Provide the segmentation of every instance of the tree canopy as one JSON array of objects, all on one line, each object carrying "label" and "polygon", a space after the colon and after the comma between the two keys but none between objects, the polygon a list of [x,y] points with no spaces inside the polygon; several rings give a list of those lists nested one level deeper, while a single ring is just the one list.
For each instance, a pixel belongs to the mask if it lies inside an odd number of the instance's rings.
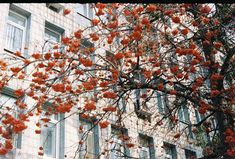
[{"label": "tree canopy", "polygon": [[[9,82],[16,79],[25,82],[20,89],[15,90],[13,94],[17,97],[16,108],[24,110],[17,119],[10,113],[13,107],[8,107],[1,111],[0,134],[6,140],[0,148],[0,154],[6,154],[12,147],[12,135],[17,134],[27,129],[26,122],[30,120],[30,116],[39,115],[43,112],[46,104],[46,116],[59,113],[65,113],[65,120],[74,114],[80,114],[82,118],[95,119],[94,123],[99,125],[100,129],[104,129],[110,124],[108,117],[112,114],[118,115],[117,125],[124,126],[123,115],[127,112],[119,105],[123,104],[127,107],[132,107],[136,116],[149,121],[154,122],[153,131],[167,123],[171,124],[172,129],[177,128],[180,124],[184,124],[186,128],[179,130],[173,138],[180,140],[180,136],[189,129],[197,136],[204,135],[209,136],[207,141],[198,139],[198,145],[202,147],[205,158],[217,158],[221,156],[231,158],[235,156],[234,112],[235,96],[235,54],[234,19],[235,11],[234,4],[122,4],[114,3],[110,4],[94,3],[95,18],[91,20],[91,26],[75,31],[73,35],[63,37],[60,43],[46,51],[42,46],[42,51],[31,53],[29,57],[25,57],[19,52],[14,53],[14,60],[21,62],[19,66],[11,66],[11,61],[2,58],[0,62],[1,69],[0,82],[1,90],[10,86]],[[184,121],[180,119],[184,109],[195,112],[199,120],[191,122],[186,116]],[[160,98],[164,101],[160,111],[153,108],[153,101]],[[49,122],[49,118],[41,118],[36,133],[40,135],[40,125]],[[25,97],[29,98],[34,101],[34,105],[30,107],[24,101]],[[127,142],[128,148],[134,146],[131,142]],[[67,9],[65,15],[71,11]]]}]

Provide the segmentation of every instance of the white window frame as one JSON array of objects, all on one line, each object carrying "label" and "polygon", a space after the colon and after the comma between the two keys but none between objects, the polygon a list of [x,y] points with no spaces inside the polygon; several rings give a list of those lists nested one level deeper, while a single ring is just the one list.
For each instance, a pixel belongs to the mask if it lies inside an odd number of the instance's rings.
[{"label": "white window frame", "polygon": [[[175,149],[175,145],[174,145],[167,143],[164,142],[165,158],[166,159],[174,159],[174,155],[173,157],[174,154],[174,151],[177,151]],[[166,148],[169,149],[171,154],[168,154]]]},{"label": "white window frame", "polygon": [[[2,102],[2,99],[1,99],[3,95],[3,99],[6,98],[6,100],[4,100],[3,107],[4,110],[4,105],[9,102],[12,105],[8,105],[13,107],[13,111],[11,115],[16,118],[18,118],[18,115],[21,113],[18,108],[15,104],[15,103],[17,100],[16,98],[6,94],[2,93],[0,93],[0,98]],[[16,149],[21,149],[22,147],[22,133],[18,134],[16,134],[13,138],[13,144]],[[19,135],[20,137],[21,147],[18,147]],[[0,138],[0,142],[2,139],[4,138]],[[8,106],[7,104],[6,106]]]},{"label": "white window frame", "polygon": [[[122,146],[121,146],[123,142],[121,142],[123,141],[119,139],[115,136],[117,135],[114,135],[112,140],[113,142],[111,145],[111,150],[112,150],[114,151],[111,151],[110,156],[111,159],[119,159],[121,155],[125,153],[124,147]],[[118,148],[119,147],[121,152],[117,151],[116,145],[117,146],[118,144]]]},{"label": "white window frame", "polygon": [[[57,31],[52,30],[50,27],[46,27],[45,25],[44,32],[44,42],[48,41],[47,42],[45,45],[45,46],[48,45],[52,45],[52,46],[57,44],[61,41],[62,33],[61,33]],[[51,32],[55,33],[55,34],[59,35],[59,37],[58,42],[46,37],[46,30],[45,32],[46,29],[50,31]],[[49,52],[47,51],[54,49],[52,48],[48,49],[50,50],[45,50],[45,47],[43,51],[44,52]]]},{"label": "white window frame", "polygon": [[[10,21],[11,20],[7,19],[7,24],[13,25],[14,26],[22,30],[23,30],[23,35],[22,39],[21,50],[19,50],[18,51],[23,52],[24,50],[25,43],[26,39],[25,40],[26,35],[27,21],[27,17],[24,16],[18,13],[11,9],[10,9],[8,14],[8,18],[9,18],[9,14],[10,12],[24,19],[25,19],[25,25],[24,27],[20,25],[15,23],[16,22]],[[17,50],[11,50],[11,48],[5,48],[13,52],[17,51]],[[6,33],[6,38],[7,36],[7,31]],[[7,25],[6,28],[7,30]]]},{"label": "white window frame", "polygon": [[[51,28],[47,27],[44,28],[54,33],[59,35],[59,41],[61,41],[61,36],[62,36],[60,32],[52,30]],[[52,43],[59,43],[51,39],[45,37],[45,36],[44,34],[44,39],[47,40]],[[45,32],[44,31],[44,33],[45,33]]]},{"label": "white window frame", "polygon": [[[81,147],[81,151],[79,153],[79,159],[83,159],[82,156],[83,158],[86,153],[86,157],[91,155],[93,157],[88,159],[92,159],[95,158],[95,143],[94,128],[92,129],[88,132],[86,132],[90,129],[88,125],[89,124],[90,124],[92,128],[92,123],[89,122],[84,120],[79,120],[80,122],[80,126],[83,126],[83,133],[79,134],[79,140],[82,140],[84,142]],[[88,138],[91,134],[93,142],[92,148],[93,152],[93,153],[88,152],[87,150],[88,148],[87,149],[88,142]],[[84,137],[84,133],[86,133],[85,135]]]},{"label": "white window frame", "polygon": [[[114,127],[111,126],[109,132],[111,132],[111,135],[113,143],[110,144],[110,151],[111,149],[109,156],[110,154],[110,159],[121,159],[123,158],[119,156],[127,155],[127,150],[124,146],[124,142],[120,139],[117,137],[120,137],[118,136],[124,133],[125,136],[127,133],[125,129],[122,129]],[[117,147],[119,148],[116,148]],[[119,150],[121,151],[118,151]]]},{"label": "white window frame", "polygon": [[84,4],[82,4],[83,10],[83,15],[90,19],[94,18],[93,17],[92,9],[90,7],[92,6],[88,3]]},{"label": "white window frame", "polygon": [[[156,102],[157,108],[156,108],[159,113],[163,115],[166,113],[166,109],[164,99],[165,101],[163,93],[159,91],[157,91],[156,94]],[[159,110],[159,108],[160,106],[157,104],[161,103],[161,108],[163,110]]]},{"label": "white window frame", "polygon": [[150,149],[147,147],[141,147],[140,150],[140,159],[146,159],[142,157],[144,157],[142,152],[145,151],[147,152],[147,159],[150,159]]},{"label": "white window frame", "polygon": [[[56,116],[50,117],[50,121],[47,123],[50,123],[54,125],[55,125],[55,145],[54,150],[55,154],[49,155],[48,155],[44,153],[43,159],[57,159],[59,158],[60,148],[59,149],[60,141],[60,129],[59,124],[61,123],[57,123],[60,121],[58,121],[60,116],[60,114],[57,114]],[[48,116],[42,116],[42,118],[48,118]],[[46,143],[44,142],[46,141],[42,141],[43,142],[42,144]],[[53,119],[56,117],[57,116],[57,119]],[[41,137],[42,139],[42,134]],[[44,149],[44,144],[43,147]],[[44,151],[45,153],[45,148]],[[45,128],[46,130],[46,127]],[[53,150],[52,151],[53,153]]]}]

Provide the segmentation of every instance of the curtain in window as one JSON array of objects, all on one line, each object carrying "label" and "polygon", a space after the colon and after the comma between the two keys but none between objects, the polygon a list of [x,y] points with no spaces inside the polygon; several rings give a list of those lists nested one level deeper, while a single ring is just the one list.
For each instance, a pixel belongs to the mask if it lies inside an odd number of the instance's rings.
[{"label": "curtain in window", "polygon": [[48,127],[43,126],[42,129],[42,139],[44,151],[45,154],[51,157],[55,157],[56,143],[56,125],[53,123],[47,123]]},{"label": "curtain in window", "polygon": [[94,140],[94,134],[92,130],[91,130],[88,132],[87,132],[91,127],[92,126],[91,123],[87,123],[87,122],[80,121],[82,126],[83,126],[83,129],[84,133],[80,135],[80,140],[83,140],[84,142],[81,147],[81,152],[80,150],[79,157],[80,159],[84,159],[85,155],[90,159],[92,159],[95,157],[94,153],[95,155],[94,148],[95,148],[94,143],[95,145]]},{"label": "curtain in window", "polygon": [[17,50],[21,51],[22,47],[23,34],[23,30],[19,28],[16,27],[16,26],[9,24],[7,24],[7,28],[6,43],[7,48],[11,50],[11,51],[15,51]]}]

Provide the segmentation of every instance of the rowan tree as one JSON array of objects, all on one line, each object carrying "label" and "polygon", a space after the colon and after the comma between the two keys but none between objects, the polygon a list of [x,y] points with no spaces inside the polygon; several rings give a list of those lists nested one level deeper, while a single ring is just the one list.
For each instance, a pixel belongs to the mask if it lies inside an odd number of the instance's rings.
[{"label": "rowan tree", "polygon": [[[16,103],[19,109],[23,109],[25,113],[16,118],[9,113],[13,108],[9,107],[1,111],[1,125],[0,134],[5,140],[5,145],[0,147],[0,154],[6,154],[12,147],[11,139],[13,135],[23,131],[28,127],[24,124],[30,116],[39,115],[43,112],[43,108],[46,103],[51,103],[46,110],[46,116],[59,113],[65,113],[64,120],[75,114],[80,114],[81,117],[92,121],[103,130],[110,124],[108,117],[113,114],[118,115],[117,125],[124,127],[123,117],[125,113],[118,105],[122,102],[128,107],[133,107],[135,115],[154,123],[150,130],[157,132],[157,128],[170,123],[171,129],[178,130],[174,135],[175,140],[180,140],[180,136],[184,133],[189,137],[188,130],[190,129],[197,136],[204,135],[209,136],[207,141],[198,139],[198,145],[202,147],[205,158],[218,158],[222,156],[226,158],[231,158],[235,156],[234,143],[235,145],[234,123],[235,85],[234,81],[235,73],[234,21],[235,9],[233,4],[119,4],[115,3],[109,4],[96,3],[93,8],[96,16],[89,27],[78,30],[71,36],[63,37],[61,43],[55,46],[45,53],[42,46],[42,52],[33,52],[29,58],[23,57],[20,52],[15,52],[15,60],[21,61],[21,66],[13,67],[5,60],[0,60],[1,70],[1,88],[5,88],[12,79],[27,81],[27,86],[14,91],[18,99]],[[199,112],[200,121],[188,122],[180,121],[178,115],[182,106],[186,109]],[[150,106],[157,97],[164,99],[164,109],[159,117],[159,112]],[[26,96],[35,100],[35,104],[30,110],[23,100],[22,96]],[[131,137],[120,135],[124,142],[125,146],[131,148],[135,146],[131,141]],[[46,123],[51,119],[41,117],[36,133],[40,134],[40,125]],[[185,129],[177,129],[181,123],[185,125]],[[100,155],[105,155],[109,150],[103,150]],[[78,146],[78,151],[83,143],[82,139]],[[42,148],[38,155],[43,155]],[[65,14],[69,14],[71,10],[67,10]],[[79,127],[81,133],[83,128]]]}]

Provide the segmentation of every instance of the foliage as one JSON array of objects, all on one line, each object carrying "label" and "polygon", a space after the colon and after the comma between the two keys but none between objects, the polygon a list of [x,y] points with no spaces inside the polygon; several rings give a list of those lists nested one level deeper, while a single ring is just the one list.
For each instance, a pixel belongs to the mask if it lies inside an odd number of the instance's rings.
[{"label": "foliage", "polygon": [[[23,103],[22,98],[18,98],[16,105],[26,113],[22,114],[22,118],[14,118],[8,112],[13,108],[7,108],[8,111],[1,111],[1,136],[6,139],[5,144],[0,150],[0,154],[5,154],[12,148],[10,140],[14,134],[18,134],[28,127],[25,124],[29,116],[40,115],[46,101],[52,104],[47,110],[47,118],[52,114],[63,113],[80,113],[83,118],[89,119],[93,118],[96,124],[105,129],[109,124],[108,119],[110,115],[115,114],[119,117],[116,124],[122,127],[125,125],[122,119],[124,112],[119,106],[122,100],[127,107],[132,107],[137,116],[145,118],[150,115],[155,125],[151,129],[156,132],[156,127],[161,127],[165,120],[170,120],[172,125],[176,128],[182,123],[186,125],[186,129],[178,129],[174,136],[177,140],[188,127],[193,127],[210,136],[209,142],[200,146],[209,145],[212,149],[212,153],[204,153],[209,157],[214,158],[225,155],[225,158],[234,157],[235,153],[234,147],[234,122],[235,86],[234,79],[235,73],[234,66],[235,62],[234,31],[234,16],[235,12],[233,4],[119,4],[115,3],[109,4],[98,3],[93,6],[96,16],[91,22],[91,27],[75,31],[73,36],[62,38],[61,44],[56,45],[49,51],[45,53],[41,52],[32,53],[30,58],[23,58],[19,52],[15,53],[16,59],[22,62],[22,67],[10,67],[8,62],[1,59],[1,88],[6,87],[9,81],[14,78],[27,81],[27,86],[15,91],[16,96],[26,96],[33,99],[36,104],[31,108]],[[189,110],[197,110],[205,117],[197,122],[189,122],[179,119],[178,113],[183,103]],[[157,110],[152,109],[151,104],[156,98],[158,93],[164,100],[165,106],[160,118],[156,118]],[[127,139],[124,143],[130,148],[136,146]],[[88,41],[93,42],[90,46],[84,48],[84,43]],[[212,126],[212,119],[216,120],[216,127]],[[70,10],[65,10],[65,14],[69,14]],[[28,67],[30,71],[24,71]],[[214,136],[218,141],[214,142]],[[49,121],[44,119],[45,124]],[[35,133],[40,134],[40,130]],[[39,155],[44,155],[40,151]],[[183,102],[179,103],[180,98]]]}]

